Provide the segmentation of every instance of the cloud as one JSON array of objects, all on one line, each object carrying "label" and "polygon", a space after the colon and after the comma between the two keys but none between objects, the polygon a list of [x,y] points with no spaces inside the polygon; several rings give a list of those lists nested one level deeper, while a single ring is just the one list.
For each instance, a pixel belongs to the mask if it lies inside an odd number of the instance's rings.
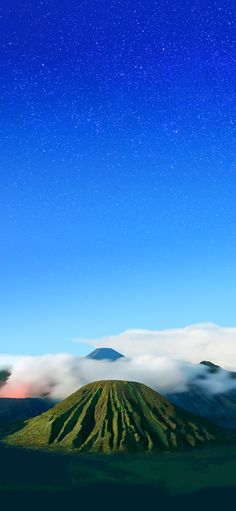
[{"label": "cloud", "polygon": [[136,358],[120,359],[114,362],[95,360],[74,356],[67,354],[51,354],[42,356],[28,357],[24,356],[17,358],[13,365],[11,375],[7,383],[0,391],[0,396],[5,397],[26,397],[42,395],[48,395],[55,399],[62,399],[86,384],[97,380],[112,379],[138,381],[148,385],[162,393],[170,392],[174,389],[177,391],[185,390],[189,380],[194,377],[198,378],[206,373],[206,368],[202,366],[198,366],[181,362],[177,362],[164,357],[155,357],[148,355],[140,356]]},{"label": "cloud", "polygon": [[137,381],[149,386],[162,394],[185,391],[192,382],[199,383],[206,392],[221,392],[236,387],[236,380],[232,380],[223,370],[216,374],[211,374],[207,366],[174,360],[166,357],[157,357],[150,355],[145,355],[134,358],[123,358],[114,362],[93,360],[66,354],[49,355],[30,357],[23,356],[18,358],[12,366],[11,375],[7,382],[0,390],[0,397],[27,397],[47,395],[56,400],[63,399],[84,385],[94,381],[111,379]]},{"label": "cloud", "polygon": [[183,360],[194,363],[197,363],[203,360],[208,360],[227,369],[236,371],[236,327],[223,327],[209,323],[186,326],[183,328],[160,330],[128,330],[116,335],[87,341],[97,347],[111,347],[119,351],[129,357],[135,357],[143,355],[161,356],[177,360]]},{"label": "cloud", "polygon": [[86,384],[98,380],[115,379],[137,381],[145,384],[164,394],[185,391],[190,383],[195,382],[202,386],[203,390],[210,392],[220,392],[236,388],[236,379],[232,379],[224,370],[214,373],[210,373],[208,366],[198,364],[203,359],[211,361],[227,369],[236,370],[236,328],[225,328],[210,324],[191,326],[184,328],[159,331],[129,330],[118,335],[94,340],[93,345],[97,347],[112,347],[127,356],[114,362],[94,360],[65,353],[55,354],[48,354],[41,356],[20,356],[0,355],[0,367],[6,367],[11,365],[11,375],[6,384],[1,388],[0,396],[11,397],[23,397],[43,395],[48,395],[55,399],[62,399]]}]

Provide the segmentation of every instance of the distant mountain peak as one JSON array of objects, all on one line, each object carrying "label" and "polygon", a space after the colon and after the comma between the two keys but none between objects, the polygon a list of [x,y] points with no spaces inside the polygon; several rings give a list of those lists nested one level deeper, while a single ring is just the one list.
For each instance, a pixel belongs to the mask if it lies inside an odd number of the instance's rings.
[{"label": "distant mountain peak", "polygon": [[114,361],[124,357],[124,355],[123,355],[117,351],[111,348],[97,348],[89,354],[88,354],[86,358],[88,358],[98,360],[107,360]]},{"label": "distant mountain peak", "polygon": [[236,372],[224,369],[222,367],[215,364],[209,361],[201,361],[200,364],[205,365],[209,368],[209,372],[212,373],[217,373],[220,371],[222,372],[227,376],[231,378],[236,379]]},{"label": "distant mountain peak", "polygon": [[210,372],[214,373],[219,371],[221,368],[221,367],[215,364],[210,361],[209,361],[203,360],[205,361],[201,361],[200,364],[203,365],[207,366],[209,368]]}]

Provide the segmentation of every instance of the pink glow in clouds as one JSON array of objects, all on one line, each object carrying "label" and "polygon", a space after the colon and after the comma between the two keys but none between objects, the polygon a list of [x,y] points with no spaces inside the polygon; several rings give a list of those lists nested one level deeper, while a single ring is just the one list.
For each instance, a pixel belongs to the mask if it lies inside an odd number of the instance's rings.
[{"label": "pink glow in clouds", "polygon": [[31,396],[30,388],[28,385],[22,384],[18,386],[12,385],[14,384],[10,384],[6,383],[1,389],[0,392],[0,397],[3,398],[26,398]]}]

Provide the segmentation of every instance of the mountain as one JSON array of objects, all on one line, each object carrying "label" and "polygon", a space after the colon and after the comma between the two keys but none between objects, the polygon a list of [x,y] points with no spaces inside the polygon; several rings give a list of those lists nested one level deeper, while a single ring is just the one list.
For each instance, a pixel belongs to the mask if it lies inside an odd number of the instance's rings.
[{"label": "mountain", "polygon": [[87,451],[107,453],[121,451],[166,450],[188,447],[192,447],[217,440],[221,435],[220,431],[210,423],[184,411],[174,405],[155,391],[140,383],[123,381],[99,381],[86,385],[50,410],[37,417],[25,422],[23,428],[7,436],[3,441],[9,444],[27,447],[50,448],[59,448],[73,450],[79,452]]},{"label": "mountain", "polygon": [[214,374],[221,372],[226,376],[232,379],[236,379],[236,372],[226,370],[219,366],[209,361],[205,361],[205,360],[200,362],[200,365],[204,365],[207,366],[209,372],[212,373],[216,373]]},{"label": "mountain", "polygon": [[[167,398],[176,405],[192,413],[212,421],[218,426],[229,429],[236,429],[236,384],[235,387],[223,392],[213,393],[210,392],[197,382],[193,381],[189,386],[187,391],[184,392],[167,394]],[[200,364],[207,366],[209,373],[216,374],[220,373],[225,380],[229,382],[236,378],[236,373],[234,372],[225,370],[209,361],[202,361]],[[201,379],[203,380],[207,378],[207,375],[203,375]]]},{"label": "mountain", "polygon": [[236,389],[227,392],[214,394],[204,391],[201,386],[194,385],[190,385],[188,390],[185,392],[168,394],[167,397],[171,402],[192,413],[212,421],[218,426],[229,429],[236,429]]},{"label": "mountain", "polygon": [[54,406],[55,402],[48,400],[50,399],[36,398],[0,398],[0,424],[13,421],[20,420],[24,420],[28,418],[34,417],[48,410]]},{"label": "mountain", "polygon": [[87,358],[98,360],[109,360],[114,361],[124,357],[122,354],[111,348],[99,348],[97,349],[96,349],[89,354],[88,353]]},{"label": "mountain", "polygon": [[201,361],[200,364],[201,365],[207,366],[209,371],[212,373],[217,373],[220,369],[221,371],[221,367],[215,364],[210,361],[209,361],[203,360],[205,361]]}]

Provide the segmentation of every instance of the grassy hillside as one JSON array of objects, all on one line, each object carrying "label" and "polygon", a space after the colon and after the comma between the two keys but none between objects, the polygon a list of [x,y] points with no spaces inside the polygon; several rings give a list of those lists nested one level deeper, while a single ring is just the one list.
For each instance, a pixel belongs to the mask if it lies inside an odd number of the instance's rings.
[{"label": "grassy hillside", "polygon": [[188,447],[192,447],[217,440],[221,434],[213,425],[176,407],[166,399],[145,385],[134,382],[112,381],[100,381],[85,386],[47,412],[25,422],[23,428],[8,436],[3,440],[9,444],[30,447],[59,448],[73,450],[79,452],[87,451],[108,453],[121,451],[166,450]]}]

